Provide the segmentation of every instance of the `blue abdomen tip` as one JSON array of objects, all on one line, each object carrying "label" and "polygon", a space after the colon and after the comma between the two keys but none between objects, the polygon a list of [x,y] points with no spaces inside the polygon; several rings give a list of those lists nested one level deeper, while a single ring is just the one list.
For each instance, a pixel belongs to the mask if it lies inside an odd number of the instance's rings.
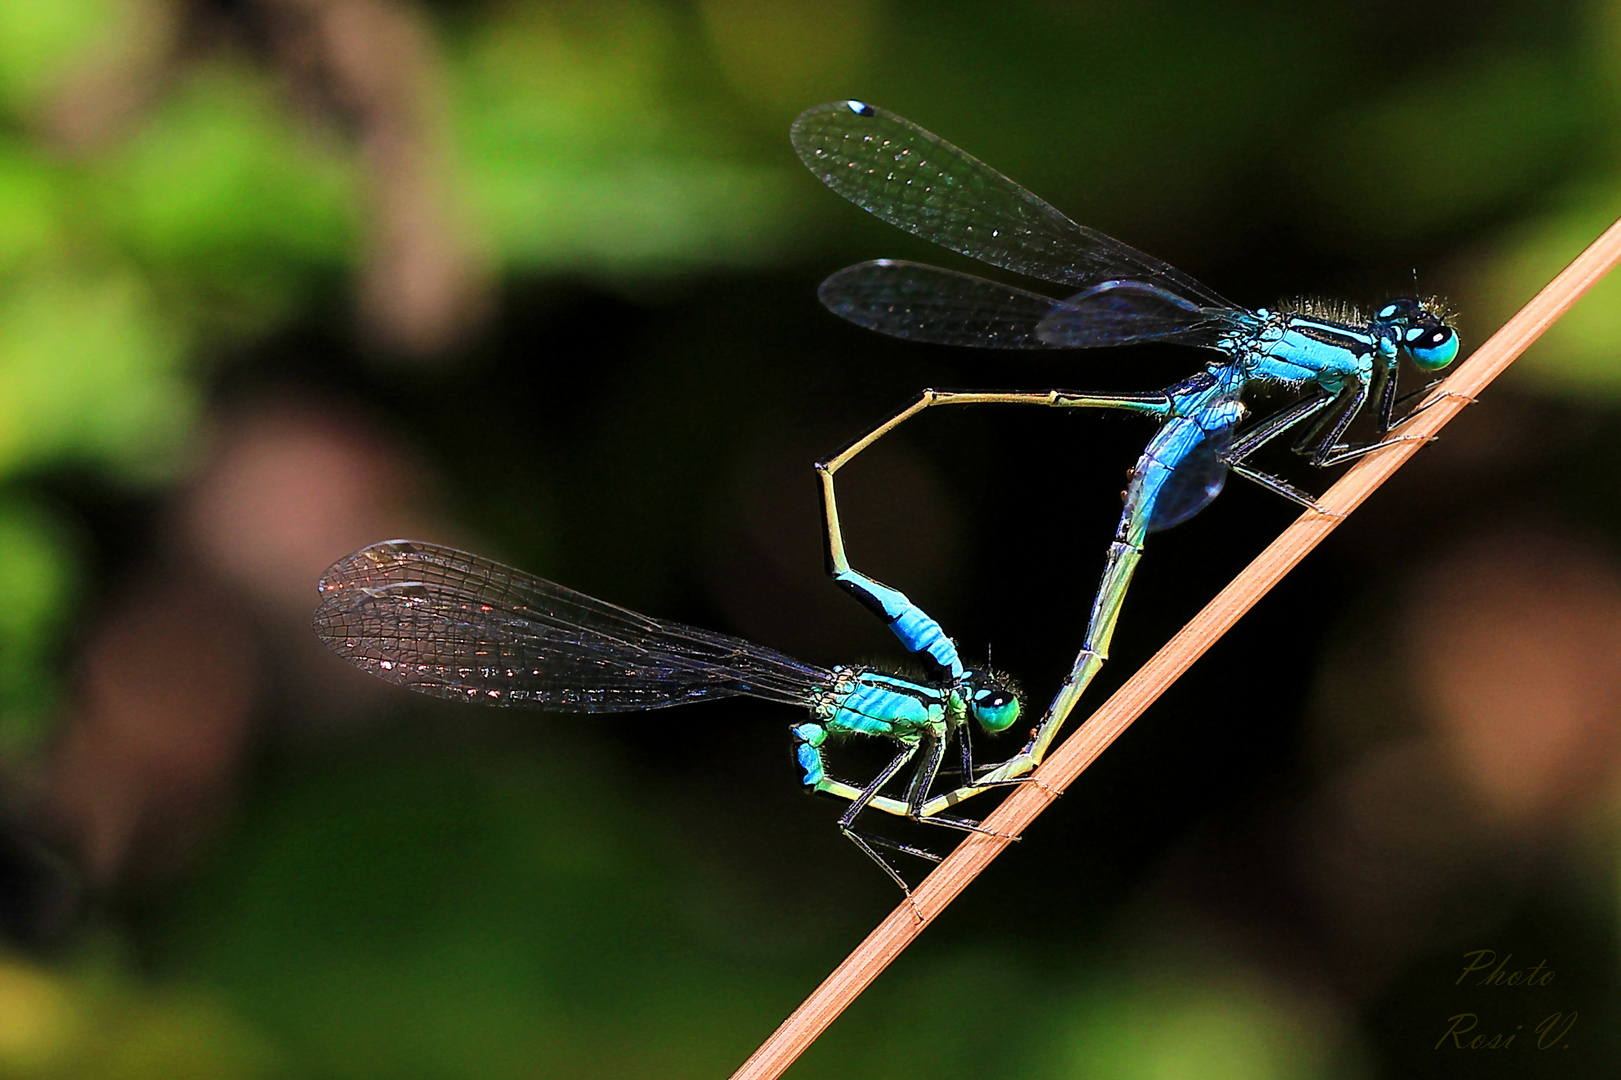
[{"label": "blue abdomen tip", "polygon": [[846,103],[848,108],[854,113],[861,116],[870,116],[874,115],[874,111],[873,107],[862,101],[854,99],[849,99]]}]

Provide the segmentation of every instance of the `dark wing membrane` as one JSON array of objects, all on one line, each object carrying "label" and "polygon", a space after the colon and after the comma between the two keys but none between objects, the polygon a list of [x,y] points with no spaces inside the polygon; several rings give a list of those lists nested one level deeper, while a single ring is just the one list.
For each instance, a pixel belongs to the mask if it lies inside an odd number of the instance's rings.
[{"label": "dark wing membrane", "polygon": [[1151,282],[1209,308],[1235,306],[1193,278],[1098,231],[1079,225],[1016,183],[955,146],[891,112],[858,102],[837,101],[814,107],[801,114],[791,127],[791,142],[802,161],[824,183],[865,210],[910,233],[997,267],[1081,289],[1109,280],[1130,278]]},{"label": "dark wing membrane", "polygon": [[322,598],[313,618],[316,634],[327,646],[362,669],[420,693],[493,705],[519,705],[573,712],[616,712],[664,707],[707,698],[744,695],[802,706],[835,683],[834,673],[734,637],[643,616],[477,556],[425,542],[398,540],[371,545],[332,565],[318,585]]},{"label": "dark wing membrane", "polygon": [[1055,304],[1036,329],[1036,337],[1052,346],[1076,348],[1111,346],[1150,341],[1213,347],[1248,314],[1234,309],[1201,307],[1158,286],[1137,280],[1114,280],[1104,282]]},{"label": "dark wing membrane", "polygon": [[1202,308],[1144,282],[1109,281],[1064,301],[952,270],[900,260],[878,260],[842,269],[824,281],[817,295],[830,311],[861,326],[899,338],[938,344],[1010,349],[1078,348],[1123,345],[1138,341],[1158,341],[1213,346],[1241,313],[1231,309]]},{"label": "dark wing membrane", "polygon": [[956,271],[910,262],[882,260],[849,267],[830,276],[819,288],[818,296],[830,311],[861,326],[899,338],[940,344],[1013,349],[1039,349],[1063,346],[1038,336],[1038,329],[1061,303],[1051,298]]}]

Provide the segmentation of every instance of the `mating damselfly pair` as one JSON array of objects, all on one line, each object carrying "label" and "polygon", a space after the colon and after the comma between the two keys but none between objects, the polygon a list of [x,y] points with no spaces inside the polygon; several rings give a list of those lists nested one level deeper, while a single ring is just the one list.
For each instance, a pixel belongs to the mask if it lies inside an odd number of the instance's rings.
[{"label": "mating damselfly pair", "polygon": [[[979,824],[946,811],[978,793],[1022,780],[1041,762],[1069,711],[1102,664],[1147,534],[1185,522],[1216,498],[1230,471],[1315,510],[1311,495],[1249,463],[1260,447],[1295,430],[1294,449],[1317,467],[1335,466],[1401,440],[1397,368],[1404,354],[1422,371],[1435,372],[1455,359],[1459,340],[1439,302],[1409,297],[1390,300],[1367,318],[1346,307],[1310,303],[1255,311],[1239,307],[1171,266],[1075,222],[992,168],[899,116],[855,100],[808,109],[792,126],[792,144],[807,167],[835,191],[893,225],[982,262],[1073,290],[1062,300],[951,270],[890,259],[860,264],[828,277],[818,295],[835,314],[884,334],[926,342],[1008,349],[1089,348],[1157,341],[1196,346],[1215,353],[1200,371],[1163,390],[1141,393],[926,390],[907,408],[819,464],[829,572],[931,667],[929,680],[909,679],[863,667],[819,668],[738,638],[643,616],[473,555],[413,540],[375,544],[339,561],[321,579],[315,631],[329,647],[365,670],[423,693],[492,705],[521,705],[567,712],[624,712],[740,694],[804,708],[810,715],[790,728],[804,785],[849,802],[838,828],[905,889],[906,882],[885,852],[938,860],[936,853],[856,827],[869,808],[960,831]],[[835,473],[885,434],[931,405],[971,403],[1118,409],[1150,417],[1160,425],[1131,471],[1125,504],[1077,658],[1056,697],[1020,749],[999,763],[975,767],[973,728],[990,735],[1016,727],[1022,704],[1006,677],[965,666],[950,636],[905,595],[851,568],[837,511]],[[829,774],[827,748],[858,735],[890,741],[895,754],[873,779],[855,783]],[[1293,391],[1293,400],[1245,426],[1248,396],[1261,389]],[[1376,402],[1372,438],[1352,442],[1346,434],[1371,398]],[[961,762],[961,783],[945,792],[935,790],[948,756]]]}]

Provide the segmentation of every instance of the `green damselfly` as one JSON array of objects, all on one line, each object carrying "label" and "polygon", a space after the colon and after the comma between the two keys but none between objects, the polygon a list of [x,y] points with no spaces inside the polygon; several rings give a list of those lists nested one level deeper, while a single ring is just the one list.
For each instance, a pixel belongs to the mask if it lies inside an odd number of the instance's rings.
[{"label": "green damselfly", "polygon": [[[951,743],[956,741],[965,779],[974,776],[969,724],[994,734],[1015,724],[1022,705],[1005,676],[955,665],[939,682],[921,682],[859,666],[821,668],[736,637],[645,616],[478,556],[419,540],[393,540],[368,546],[332,565],[319,581],[320,602],[312,621],[319,640],[360,669],[420,693],[481,705],[529,707],[559,712],[608,713],[647,710],[723,697],[744,696],[805,708],[811,716],[791,728],[802,783],[810,790],[849,800],[838,829],[903,887],[907,883],[880,850],[939,860],[933,852],[856,828],[859,817],[868,807],[929,824],[974,832],[978,823],[924,809]],[[825,748],[846,737],[872,737],[893,743],[895,754],[877,776],[863,785],[837,779],[827,773]],[[882,795],[881,790],[910,767],[903,798]]]}]

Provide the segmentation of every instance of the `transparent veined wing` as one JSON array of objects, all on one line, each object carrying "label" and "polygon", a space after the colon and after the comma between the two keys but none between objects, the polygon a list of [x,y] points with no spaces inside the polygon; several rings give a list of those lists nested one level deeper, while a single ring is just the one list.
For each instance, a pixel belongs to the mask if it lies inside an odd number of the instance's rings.
[{"label": "transparent veined wing", "polygon": [[1080,348],[1111,346],[1150,341],[1167,342],[1198,346],[1213,346],[1239,326],[1255,317],[1238,309],[1201,307],[1155,284],[1133,279],[1105,281],[1056,304],[1037,328],[1036,335],[1053,346]]},{"label": "transparent veined wing", "polygon": [[1136,281],[1107,281],[1065,301],[953,270],[900,260],[880,260],[851,266],[828,277],[817,295],[830,311],[858,325],[895,337],[938,344],[1010,349],[1081,348],[1155,341],[1204,346],[1214,345],[1243,313],[1231,309],[1199,307],[1162,289]]},{"label": "transparent veined wing", "polygon": [[816,177],[857,205],[899,228],[958,252],[1005,269],[1081,289],[1114,279],[1145,280],[1205,307],[1235,307],[1196,279],[1157,259],[1074,221],[996,170],[930,132],[886,110],[859,101],[838,101],[816,106],[802,113],[792,125],[790,139],[798,155]]},{"label": "transparent veined wing", "polygon": [[1036,293],[970,275],[923,264],[882,259],[849,267],[828,277],[818,289],[819,299],[830,311],[858,325],[895,337],[940,344],[1015,349],[1038,349],[1055,347],[1036,332],[1059,302]]},{"label": "transparent veined wing", "polygon": [[319,582],[321,600],[313,618],[316,634],[327,646],[362,669],[423,694],[493,705],[519,705],[573,712],[613,712],[659,708],[707,698],[743,695],[803,706],[835,684],[835,674],[741,639],[641,615],[486,559],[443,546],[407,539],[371,545],[333,564]]}]

